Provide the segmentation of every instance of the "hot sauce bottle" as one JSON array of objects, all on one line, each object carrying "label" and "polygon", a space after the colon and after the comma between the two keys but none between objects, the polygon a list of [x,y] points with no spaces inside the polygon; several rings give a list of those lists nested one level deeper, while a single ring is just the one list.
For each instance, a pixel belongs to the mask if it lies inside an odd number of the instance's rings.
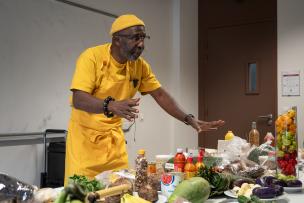
[{"label": "hot sauce bottle", "polygon": [[177,152],[174,158],[174,171],[179,172],[184,172],[185,162],[186,159],[183,153],[183,149],[179,148],[178,147]]},{"label": "hot sauce bottle", "polygon": [[196,170],[197,170],[202,167],[203,168],[205,168],[205,166],[203,162],[204,155],[205,151],[205,149],[200,149],[199,152],[197,159],[197,161],[195,165],[196,166]]},{"label": "hot sauce bottle", "polygon": [[190,153],[187,159],[187,163],[185,165],[184,169],[185,175],[185,179],[190,179],[190,178],[195,176],[197,171],[196,167],[193,162],[193,158],[191,153]]}]

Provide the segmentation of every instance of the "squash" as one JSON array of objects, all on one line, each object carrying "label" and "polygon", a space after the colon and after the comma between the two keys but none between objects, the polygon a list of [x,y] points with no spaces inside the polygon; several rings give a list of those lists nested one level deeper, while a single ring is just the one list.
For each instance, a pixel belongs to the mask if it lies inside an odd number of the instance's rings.
[{"label": "squash", "polygon": [[191,178],[183,181],[178,185],[177,186],[174,191],[169,198],[168,203],[173,203],[176,199],[180,198],[184,198],[192,203],[200,203],[204,202],[208,199],[210,192],[210,186],[208,182],[204,178],[200,177],[193,177]]}]

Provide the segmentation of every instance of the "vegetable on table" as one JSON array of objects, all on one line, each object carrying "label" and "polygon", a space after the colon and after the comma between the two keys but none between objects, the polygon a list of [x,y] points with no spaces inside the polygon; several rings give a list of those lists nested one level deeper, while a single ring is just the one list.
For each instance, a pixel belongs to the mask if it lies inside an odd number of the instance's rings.
[{"label": "vegetable on table", "polygon": [[302,187],[302,182],[299,180],[288,180],[290,181],[286,181],[287,188],[288,187]]},{"label": "vegetable on table", "polygon": [[264,199],[268,199],[273,198],[277,196],[276,193],[275,189],[271,187],[257,187],[259,188],[254,188],[252,192],[252,194],[260,198]]},{"label": "vegetable on table", "polygon": [[75,183],[82,186],[84,189],[84,191],[85,193],[92,192],[99,190],[106,188],[105,187],[102,182],[99,181],[95,179],[91,180],[89,180],[86,176],[80,175],[76,175],[76,174],[71,177],[69,177],[69,183]]},{"label": "vegetable on table", "polygon": [[67,198],[68,193],[64,190],[62,190],[59,194],[54,203],[65,203]]},{"label": "vegetable on table", "polygon": [[150,202],[146,200],[139,197],[136,197],[131,195],[127,193],[121,198],[121,203],[150,203]]},{"label": "vegetable on table", "polygon": [[251,179],[245,178],[242,178],[235,180],[233,183],[234,186],[241,187],[243,183],[254,184],[254,181]]},{"label": "vegetable on table", "polygon": [[217,172],[212,169],[212,167],[207,167],[205,168],[199,168],[197,175],[197,176],[201,177],[205,179],[209,182],[211,188],[210,197],[211,197],[222,194],[231,187],[232,189],[233,185],[233,182],[239,179],[247,179],[248,181],[252,181],[252,179],[239,176],[233,175],[229,173],[224,173],[226,172],[221,173]]},{"label": "vegetable on table", "polygon": [[67,203],[65,202],[77,203],[84,202],[86,197],[89,192],[93,192],[104,188],[104,185],[100,181],[93,179],[95,180],[89,180],[87,177],[79,175],[75,175],[71,177],[69,177],[69,183],[61,192],[58,196],[55,201],[55,203]]},{"label": "vegetable on table", "polygon": [[84,201],[86,195],[83,190],[82,186],[78,185],[74,183],[71,183],[61,191],[57,198],[56,197],[55,203],[65,203],[69,201],[76,200]]},{"label": "vegetable on table", "polygon": [[201,177],[193,177],[191,178],[183,181],[178,185],[177,186],[171,196],[169,198],[167,202],[172,203],[177,199],[181,197],[191,202],[192,203],[202,203],[206,201],[209,197],[210,191],[210,186],[208,182],[208,181]]},{"label": "vegetable on table", "polygon": [[238,196],[238,202],[241,203],[264,203],[264,201],[261,201],[258,197],[254,196],[252,196],[249,198],[248,198],[245,196]]}]

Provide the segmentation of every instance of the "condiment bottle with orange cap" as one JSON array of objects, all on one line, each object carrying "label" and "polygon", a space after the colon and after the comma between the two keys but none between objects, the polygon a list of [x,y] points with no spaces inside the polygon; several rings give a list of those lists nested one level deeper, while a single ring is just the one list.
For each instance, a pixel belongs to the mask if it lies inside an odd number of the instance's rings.
[{"label": "condiment bottle with orange cap", "polygon": [[193,158],[192,153],[190,153],[187,159],[187,163],[185,165],[184,169],[185,175],[185,179],[189,179],[195,176],[197,171],[196,167],[193,162]]}]

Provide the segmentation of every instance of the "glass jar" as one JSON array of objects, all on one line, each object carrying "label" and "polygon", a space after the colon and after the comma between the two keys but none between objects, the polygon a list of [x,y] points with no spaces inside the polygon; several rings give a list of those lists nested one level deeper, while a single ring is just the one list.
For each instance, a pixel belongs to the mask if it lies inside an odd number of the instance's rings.
[{"label": "glass jar", "polygon": [[277,173],[285,175],[291,175],[296,176],[297,158],[298,154],[297,131],[297,111],[296,107],[292,107],[286,111],[278,117],[275,123],[276,129],[276,147],[277,169]]}]

